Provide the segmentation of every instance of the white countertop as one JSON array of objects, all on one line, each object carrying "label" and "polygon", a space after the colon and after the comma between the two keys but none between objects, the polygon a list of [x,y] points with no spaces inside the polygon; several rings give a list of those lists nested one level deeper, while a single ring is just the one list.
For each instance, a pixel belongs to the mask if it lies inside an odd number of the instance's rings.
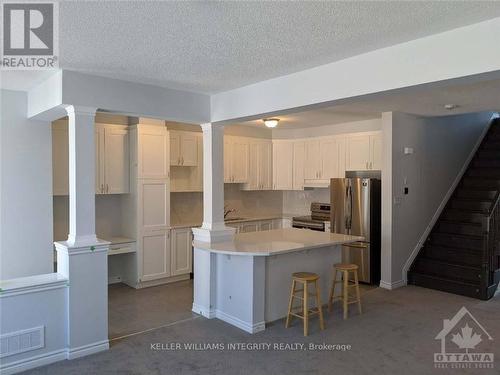
[{"label": "white countertop", "polygon": [[236,234],[232,240],[218,243],[209,243],[197,241],[192,242],[195,248],[213,252],[231,255],[264,256],[269,256],[304,250],[338,245],[360,241],[364,239],[363,237],[333,233],[314,231],[306,229],[288,228],[265,231]]}]

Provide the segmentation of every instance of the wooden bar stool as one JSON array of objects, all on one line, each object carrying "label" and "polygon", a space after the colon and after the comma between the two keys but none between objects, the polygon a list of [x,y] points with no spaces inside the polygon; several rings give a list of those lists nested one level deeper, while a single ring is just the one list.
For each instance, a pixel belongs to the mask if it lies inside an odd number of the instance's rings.
[{"label": "wooden bar stool", "polygon": [[[320,289],[318,283],[319,277],[316,273],[302,272],[292,273],[292,285],[286,322],[285,327],[288,328],[292,317],[293,316],[303,320],[304,332],[304,336],[308,336],[308,329],[309,317],[312,315],[319,314],[320,328],[324,331],[324,324],[321,301],[320,298]],[[301,310],[294,312],[293,311],[294,307],[293,305],[294,299],[298,299],[302,301]],[[308,308],[309,300],[309,296],[316,296],[316,307],[312,309]],[[315,294],[309,294],[309,285],[314,283],[315,287]],[[302,283],[302,289],[296,289],[298,283]],[[299,294],[302,293],[302,298]]]},{"label": "wooden bar stool", "polygon": [[[331,312],[333,303],[335,299],[339,299],[343,301],[343,316],[346,320],[348,316],[348,305],[354,303],[358,303],[358,309],[360,314],[362,313],[358,275],[358,266],[354,264],[334,264],[334,273],[332,286],[330,292],[328,304],[328,311]],[[335,288],[336,284],[342,284],[342,294],[338,296],[335,295]],[[349,289],[355,287],[355,299],[350,300]],[[349,280],[349,273],[353,273],[354,280]],[[337,272],[341,273],[341,279],[337,281]]]}]

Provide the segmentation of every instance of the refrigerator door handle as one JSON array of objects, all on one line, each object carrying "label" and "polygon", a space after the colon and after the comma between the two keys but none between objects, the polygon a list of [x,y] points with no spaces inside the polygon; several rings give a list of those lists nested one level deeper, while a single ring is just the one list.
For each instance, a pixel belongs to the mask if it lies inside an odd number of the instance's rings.
[{"label": "refrigerator door handle", "polygon": [[348,209],[345,211],[347,211],[348,219],[348,229],[351,229],[352,227],[352,198],[353,200],[352,193],[352,186],[349,186],[348,189]]},{"label": "refrigerator door handle", "polygon": [[349,219],[349,214],[350,210],[349,203],[349,191],[350,187],[348,186],[346,186],[345,191],[345,214],[344,212],[345,219],[344,217],[345,224],[345,228],[346,230],[350,228]]}]

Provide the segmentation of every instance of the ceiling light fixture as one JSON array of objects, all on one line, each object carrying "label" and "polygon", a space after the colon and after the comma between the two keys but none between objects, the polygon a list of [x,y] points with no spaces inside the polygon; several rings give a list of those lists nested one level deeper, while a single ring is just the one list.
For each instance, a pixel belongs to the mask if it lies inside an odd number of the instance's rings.
[{"label": "ceiling light fixture", "polygon": [[275,128],[280,120],[277,118],[272,118],[268,119],[263,119],[263,121],[266,127],[271,128]]},{"label": "ceiling light fixture", "polygon": [[458,108],[460,106],[456,104],[445,104],[444,107],[445,109],[450,110],[450,111]]}]

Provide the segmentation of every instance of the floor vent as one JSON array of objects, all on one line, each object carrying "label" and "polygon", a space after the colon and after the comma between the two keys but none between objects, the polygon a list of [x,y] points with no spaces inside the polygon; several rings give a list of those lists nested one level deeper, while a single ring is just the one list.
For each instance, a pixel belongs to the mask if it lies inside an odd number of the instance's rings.
[{"label": "floor vent", "polygon": [[44,339],[44,327],[42,326],[19,331],[5,334],[0,336],[0,358],[14,355],[38,349],[43,348],[45,344]]}]

